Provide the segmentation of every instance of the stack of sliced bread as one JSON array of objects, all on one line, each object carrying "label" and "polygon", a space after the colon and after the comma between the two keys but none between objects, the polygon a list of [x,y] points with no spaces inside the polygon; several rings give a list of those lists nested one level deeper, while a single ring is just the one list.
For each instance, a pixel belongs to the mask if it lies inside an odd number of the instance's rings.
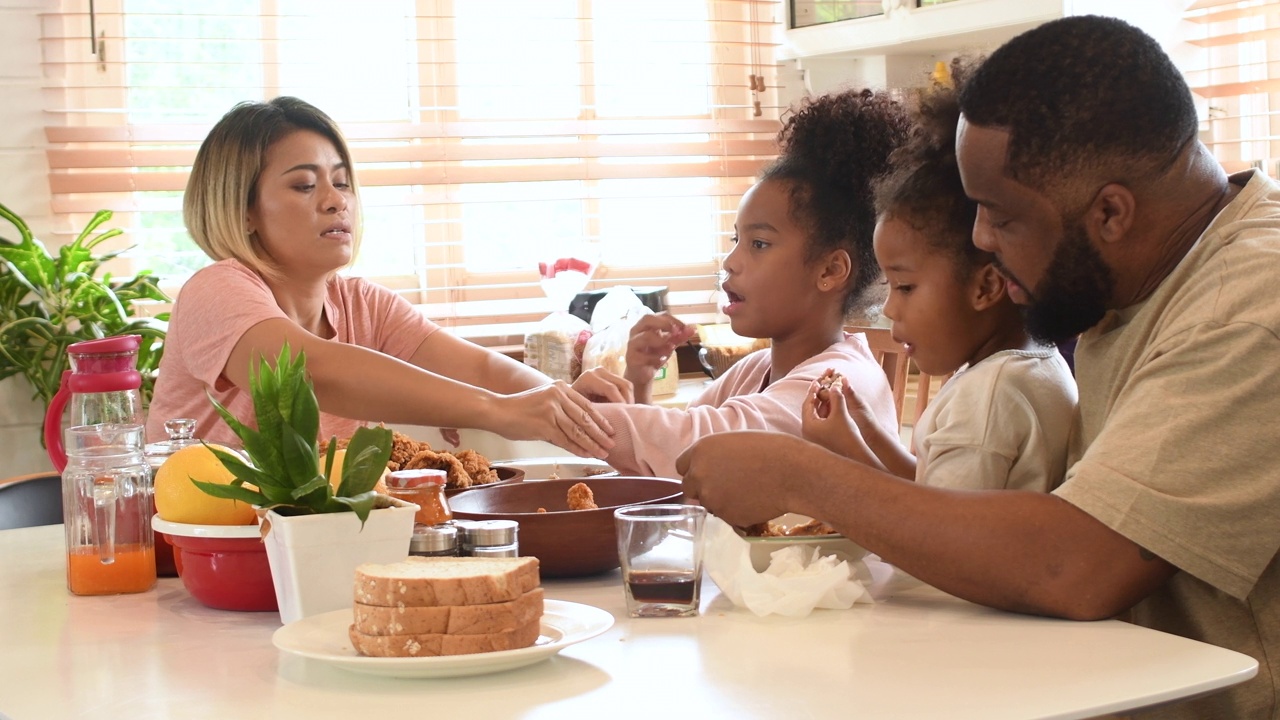
[{"label": "stack of sliced bread", "polygon": [[354,622],[348,633],[355,649],[362,655],[381,657],[421,657],[455,655],[517,649],[533,645],[539,638],[543,599],[537,558],[412,557],[397,563],[360,565],[355,572]]}]

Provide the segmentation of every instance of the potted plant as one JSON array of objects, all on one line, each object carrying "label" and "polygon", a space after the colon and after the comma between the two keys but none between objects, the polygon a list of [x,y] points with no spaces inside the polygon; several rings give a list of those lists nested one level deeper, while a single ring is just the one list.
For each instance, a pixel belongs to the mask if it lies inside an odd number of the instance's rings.
[{"label": "potted plant", "polygon": [[242,442],[245,458],[208,446],[235,478],[230,484],[194,482],[209,495],[243,501],[258,506],[279,610],[285,624],[318,613],[352,606],[355,567],[364,562],[394,562],[407,557],[417,506],[377,493],[375,487],[386,468],[392,447],[392,432],[386,428],[359,428],[349,441],[339,478],[334,478],[336,438],[327,443],[322,465],[318,442],[319,410],[312,383],[306,373],[304,351],[293,357],[286,343],[272,368],[265,357],[249,375],[257,428],[250,428],[210,396],[216,410]]},{"label": "potted plant", "polygon": [[[142,393],[144,405],[149,401],[156,371],[162,355],[165,330],[151,319],[135,315],[135,302],[142,300],[170,301],[149,271],[143,270],[130,279],[116,280],[109,273],[96,277],[104,264],[126,250],[94,254],[102,243],[123,233],[119,228],[93,233],[113,216],[110,211],[99,211],[74,241],[51,254],[17,214],[0,203],[0,216],[18,231],[18,242],[0,236],[0,380],[21,375],[34,389],[33,399],[42,401],[42,412],[57,392],[68,362],[66,348],[73,343],[118,335],[137,334],[143,338],[138,357],[138,368],[143,377]],[[168,313],[161,313],[154,320],[167,321]]]}]

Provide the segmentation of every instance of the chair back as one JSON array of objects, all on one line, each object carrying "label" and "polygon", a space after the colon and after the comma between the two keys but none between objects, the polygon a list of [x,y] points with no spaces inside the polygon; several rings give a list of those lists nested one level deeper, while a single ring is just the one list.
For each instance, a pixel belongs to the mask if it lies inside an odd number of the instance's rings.
[{"label": "chair back", "polygon": [[50,471],[0,480],[0,530],[56,524],[63,523],[61,476],[55,472]]},{"label": "chair back", "polygon": [[[909,375],[913,364],[906,352],[905,346],[893,340],[891,332],[888,328],[855,326],[846,328],[847,332],[864,334],[873,355],[885,372],[891,390],[899,420],[899,427],[903,425],[909,381]],[[911,426],[915,426],[927,406],[931,397],[933,377],[920,371],[916,367],[917,380]]]}]

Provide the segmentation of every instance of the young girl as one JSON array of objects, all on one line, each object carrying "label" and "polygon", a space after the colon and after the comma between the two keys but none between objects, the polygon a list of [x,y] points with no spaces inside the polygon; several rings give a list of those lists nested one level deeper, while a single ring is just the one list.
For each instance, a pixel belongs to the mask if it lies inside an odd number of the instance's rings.
[{"label": "young girl", "polygon": [[[355,167],[337,124],[318,109],[295,97],[239,104],[219,121],[198,150],[184,198],[184,219],[195,242],[214,262],[184,284],[173,311],[147,429],[151,441],[164,438],[163,421],[178,417],[197,418],[196,435],[212,442],[235,442],[235,437],[213,410],[207,392],[246,422],[253,418],[248,375],[260,357],[275,358],[286,341],[294,351],[304,351],[321,409],[321,438],[349,436],[364,420],[489,430],[511,439],[546,440],[582,456],[603,456],[610,445],[609,428],[584,395],[516,361],[445,332],[390,290],[337,272],[352,263],[358,248],[360,221]],[[622,379],[598,373],[582,377],[574,387],[591,394],[622,400],[632,396]]]},{"label": "young girl", "polygon": [[1010,298],[992,255],[976,248],[971,239],[977,206],[964,195],[955,158],[955,131],[959,115],[956,86],[969,68],[954,61],[950,76],[918,99],[912,139],[892,157],[893,171],[876,183],[877,223],[873,248],[890,290],[883,312],[893,323],[893,337],[903,343],[923,374],[940,375],[955,372],[923,414],[913,432],[914,456],[898,442],[898,435],[877,422],[874,407],[863,400],[861,390],[837,379],[829,391],[816,381],[805,398],[803,436],[828,449],[925,484],[957,488],[1050,490],[1054,480],[1064,478],[1068,439],[1078,395],[1069,368],[1055,347],[1035,344],[1025,332],[1020,311]]},{"label": "young girl", "polygon": [[[887,168],[888,155],[905,140],[909,126],[904,109],[882,92],[852,90],[808,100],[788,118],[778,136],[781,156],[764,170],[759,181],[742,197],[737,214],[733,249],[723,263],[724,311],[738,336],[771,339],[771,347],[751,354],[734,365],[685,409],[671,409],[642,404],[601,404],[596,406],[615,431],[608,462],[625,473],[676,477],[675,460],[686,447],[706,434],[733,430],[764,429],[800,434],[800,409],[808,386],[828,367],[836,367],[868,402],[873,421],[887,432],[897,433],[897,417],[885,374],[874,359],[863,336],[844,333],[845,318],[863,307],[879,276],[871,244],[875,218],[871,181]],[[669,314],[648,315],[634,327],[627,352],[627,375],[640,401],[648,400],[654,372],[695,330]]]}]

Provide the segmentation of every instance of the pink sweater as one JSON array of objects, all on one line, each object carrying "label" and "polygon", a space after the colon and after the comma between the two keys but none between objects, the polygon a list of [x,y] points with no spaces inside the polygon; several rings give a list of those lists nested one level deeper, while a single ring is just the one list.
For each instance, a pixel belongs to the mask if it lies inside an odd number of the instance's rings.
[{"label": "pink sweater", "polygon": [[[263,279],[237,260],[227,259],[200,270],[185,283],[173,309],[153,400],[148,413],[147,442],[165,440],[164,421],[185,416],[197,419],[196,438],[238,447],[241,443],[215,411],[206,394],[206,389],[241,421],[256,428],[250,393],[233,385],[222,373],[232,349],[247,330],[265,320],[286,317]],[[392,291],[359,278],[335,276],[328,281],[324,310],[326,317],[335,330],[333,341],[366,347],[408,361],[426,337],[439,328]],[[321,439],[350,436],[362,422],[321,412]]]},{"label": "pink sweater", "polygon": [[682,451],[698,439],[712,433],[739,430],[770,430],[800,435],[802,402],[812,382],[828,368],[834,369],[869,404],[880,423],[894,434],[898,432],[897,414],[885,373],[875,360],[862,334],[846,335],[845,339],[792,369],[790,373],[761,389],[771,369],[770,349],[759,350],[742,359],[683,410],[649,405],[601,404],[596,406],[614,427],[616,443],[607,461],[623,473],[676,478],[675,461]]}]

